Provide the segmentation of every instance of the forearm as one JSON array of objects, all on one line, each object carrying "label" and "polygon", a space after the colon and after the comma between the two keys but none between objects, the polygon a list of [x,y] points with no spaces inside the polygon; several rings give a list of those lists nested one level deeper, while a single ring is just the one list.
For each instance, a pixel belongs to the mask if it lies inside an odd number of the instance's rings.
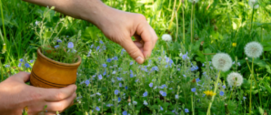
[{"label": "forearm", "polygon": [[94,24],[99,27],[100,27],[105,17],[109,17],[106,15],[113,14],[109,12],[111,12],[113,8],[111,8],[102,3],[100,0],[64,0],[24,0],[24,1],[36,4],[43,6],[47,6],[51,7],[54,6],[56,11],[60,12],[67,15],[71,16],[75,18],[82,19],[90,22]]}]

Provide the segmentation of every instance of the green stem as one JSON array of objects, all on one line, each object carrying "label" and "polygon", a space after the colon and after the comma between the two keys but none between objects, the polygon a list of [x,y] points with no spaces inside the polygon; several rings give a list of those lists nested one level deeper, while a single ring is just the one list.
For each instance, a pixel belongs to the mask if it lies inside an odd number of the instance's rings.
[{"label": "green stem", "polygon": [[251,74],[250,83],[251,81],[250,86],[250,99],[249,110],[249,114],[251,115],[252,110],[251,112],[252,106],[252,78],[254,78],[254,73],[253,66],[254,58],[252,58],[252,65]]},{"label": "green stem", "polygon": [[251,30],[252,32],[252,24],[253,26],[252,22],[253,24],[254,11],[254,5],[253,7],[252,16],[251,20],[250,31],[249,33],[251,38],[251,32],[252,34]]},{"label": "green stem", "polygon": [[191,96],[192,108],[192,115],[194,115],[194,111],[193,102],[194,104],[193,97],[193,93]]},{"label": "green stem", "polygon": [[[211,115],[211,114],[210,110],[215,97],[215,95],[214,96],[213,94],[212,99],[210,103],[207,111],[207,115]],[[216,92],[217,89],[218,83],[220,76],[221,71],[219,71],[215,85],[214,92],[215,94]]]},{"label": "green stem", "polygon": [[182,12],[183,24],[183,44],[185,44],[185,25],[184,12],[185,14],[184,9],[184,3],[183,5],[182,10],[183,14]]},{"label": "green stem", "polygon": [[193,14],[194,4],[193,2],[191,13],[191,43],[193,43]]}]

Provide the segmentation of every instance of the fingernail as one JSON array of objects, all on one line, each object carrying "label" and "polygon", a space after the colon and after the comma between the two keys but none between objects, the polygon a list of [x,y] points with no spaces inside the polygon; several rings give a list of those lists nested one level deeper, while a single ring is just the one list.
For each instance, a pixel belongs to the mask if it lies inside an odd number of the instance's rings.
[{"label": "fingernail", "polygon": [[136,58],[136,61],[139,63],[143,63],[144,62],[143,58],[139,56],[139,57]]}]

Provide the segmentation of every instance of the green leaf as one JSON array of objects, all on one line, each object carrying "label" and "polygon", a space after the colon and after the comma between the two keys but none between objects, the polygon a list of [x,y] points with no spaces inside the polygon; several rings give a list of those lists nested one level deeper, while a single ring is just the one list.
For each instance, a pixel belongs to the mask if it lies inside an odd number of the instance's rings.
[{"label": "green leaf", "polygon": [[266,65],[267,72],[271,74],[271,70],[270,66]]},{"label": "green leaf", "polygon": [[270,84],[266,82],[263,83],[268,92],[271,93],[271,91]]},{"label": "green leaf", "polygon": [[258,107],[260,114],[263,115],[264,114],[264,110],[260,107]]}]

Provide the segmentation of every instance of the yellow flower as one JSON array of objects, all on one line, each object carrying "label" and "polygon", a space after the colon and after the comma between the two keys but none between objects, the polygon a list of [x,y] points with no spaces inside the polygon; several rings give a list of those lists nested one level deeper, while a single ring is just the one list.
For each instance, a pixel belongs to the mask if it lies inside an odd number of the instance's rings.
[{"label": "yellow flower", "polygon": [[211,97],[217,94],[212,91],[206,90],[208,91],[204,91],[204,95],[205,94],[209,97]]},{"label": "yellow flower", "polygon": [[236,47],[237,43],[236,44],[235,42],[231,44],[233,45],[231,46]]}]

